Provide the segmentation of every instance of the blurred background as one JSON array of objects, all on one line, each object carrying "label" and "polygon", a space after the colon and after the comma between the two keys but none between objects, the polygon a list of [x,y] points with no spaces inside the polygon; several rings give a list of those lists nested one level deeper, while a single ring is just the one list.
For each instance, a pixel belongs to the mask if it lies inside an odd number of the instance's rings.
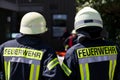
[{"label": "blurred background", "polygon": [[107,40],[113,41],[116,43],[120,44],[120,0],[0,0],[0,44],[8,40],[18,37],[19,33],[20,22],[23,15],[28,12],[32,11],[36,11],[42,14],[43,14],[46,19],[47,23],[47,26],[49,30],[46,35],[43,35],[47,38],[43,39],[49,44],[54,47],[57,51],[63,50],[63,43],[64,39],[62,38],[66,38],[67,35],[63,36],[63,34],[67,32],[69,34],[72,30],[74,26],[74,17],[77,11],[84,7],[85,6],[90,6],[94,8],[99,11],[102,16],[102,18],[104,22],[104,28],[109,32]]}]

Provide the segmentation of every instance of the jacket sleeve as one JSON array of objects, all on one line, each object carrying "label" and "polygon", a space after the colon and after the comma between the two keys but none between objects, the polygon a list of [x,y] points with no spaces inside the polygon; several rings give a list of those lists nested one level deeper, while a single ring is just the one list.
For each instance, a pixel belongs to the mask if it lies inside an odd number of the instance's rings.
[{"label": "jacket sleeve", "polygon": [[[68,74],[68,80],[80,80],[79,75],[79,68],[78,63],[77,56],[75,52],[71,47],[67,52],[65,58],[63,62],[71,72],[69,76]],[[67,70],[67,72],[68,72],[68,71]]]},{"label": "jacket sleeve", "polygon": [[44,55],[43,56],[42,64],[43,63],[41,66],[42,72],[43,70],[42,75],[42,80],[65,80],[64,77],[65,79],[64,74],[63,70],[62,70],[57,57],[55,51],[51,49],[48,49]]}]

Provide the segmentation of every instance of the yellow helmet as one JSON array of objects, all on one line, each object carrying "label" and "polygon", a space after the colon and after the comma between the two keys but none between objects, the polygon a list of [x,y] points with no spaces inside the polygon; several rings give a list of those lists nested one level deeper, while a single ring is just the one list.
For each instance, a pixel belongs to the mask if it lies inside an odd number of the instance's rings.
[{"label": "yellow helmet", "polygon": [[99,13],[99,12],[94,9],[90,7],[85,7],[79,11],[76,15],[75,17],[74,28],[76,30],[80,28],[85,27],[95,26],[103,28],[103,22],[101,17]]},{"label": "yellow helmet", "polygon": [[27,13],[23,16],[23,17],[21,21],[20,28],[20,32],[24,34],[39,34],[43,33],[47,31],[46,24],[46,20],[45,19],[40,13],[36,12],[29,12]]}]

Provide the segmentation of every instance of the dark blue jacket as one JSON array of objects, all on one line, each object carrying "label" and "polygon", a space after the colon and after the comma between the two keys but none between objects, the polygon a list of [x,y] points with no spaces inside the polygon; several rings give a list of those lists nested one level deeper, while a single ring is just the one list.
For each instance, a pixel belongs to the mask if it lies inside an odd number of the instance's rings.
[{"label": "dark blue jacket", "polygon": [[116,44],[100,39],[95,39],[97,40],[85,40],[82,42],[77,44],[70,48],[67,52],[64,60],[64,64],[68,66],[68,67],[71,71],[72,73],[68,76],[68,80],[120,80],[120,52],[117,46],[116,45]]},{"label": "dark blue jacket", "polygon": [[59,73],[61,72],[62,73],[61,67],[60,66],[56,55],[54,50],[43,42],[41,39],[33,37],[27,36],[22,36],[22,37],[12,40],[8,41],[4,43],[0,46],[0,69],[4,72],[4,76],[5,80],[62,80],[62,76]]}]

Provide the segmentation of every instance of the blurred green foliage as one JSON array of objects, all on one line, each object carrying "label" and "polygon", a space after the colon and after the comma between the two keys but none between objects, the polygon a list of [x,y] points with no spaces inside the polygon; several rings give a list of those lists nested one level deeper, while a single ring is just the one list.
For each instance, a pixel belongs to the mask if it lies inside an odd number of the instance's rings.
[{"label": "blurred green foliage", "polygon": [[76,9],[77,11],[86,6],[89,6],[94,8],[99,11],[102,17],[104,25],[104,28],[108,31],[109,35],[108,40],[112,41],[119,44],[120,46],[120,0],[76,0]]}]

